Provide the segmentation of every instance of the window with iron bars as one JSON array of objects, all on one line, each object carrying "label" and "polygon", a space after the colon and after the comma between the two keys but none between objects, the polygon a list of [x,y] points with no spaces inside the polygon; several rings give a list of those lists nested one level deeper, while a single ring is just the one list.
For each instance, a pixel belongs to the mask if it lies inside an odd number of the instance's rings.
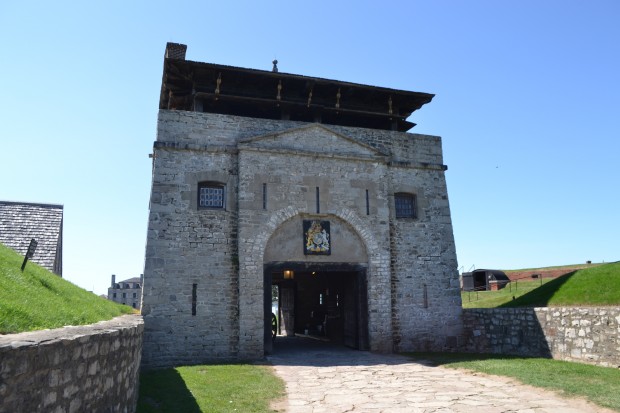
[{"label": "window with iron bars", "polygon": [[396,218],[417,218],[416,203],[416,199],[415,195],[406,193],[395,193],[395,208]]}]

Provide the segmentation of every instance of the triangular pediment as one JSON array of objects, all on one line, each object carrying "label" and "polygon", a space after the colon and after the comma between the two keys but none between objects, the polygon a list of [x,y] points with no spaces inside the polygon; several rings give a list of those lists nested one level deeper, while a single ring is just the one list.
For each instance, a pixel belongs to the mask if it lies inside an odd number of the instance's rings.
[{"label": "triangular pediment", "polygon": [[313,124],[300,127],[254,137],[244,139],[239,142],[239,149],[248,148],[278,151],[291,151],[296,152],[309,153],[317,155],[344,156],[368,158],[382,158],[387,156],[374,148],[359,141],[354,138],[332,130],[320,124]]}]

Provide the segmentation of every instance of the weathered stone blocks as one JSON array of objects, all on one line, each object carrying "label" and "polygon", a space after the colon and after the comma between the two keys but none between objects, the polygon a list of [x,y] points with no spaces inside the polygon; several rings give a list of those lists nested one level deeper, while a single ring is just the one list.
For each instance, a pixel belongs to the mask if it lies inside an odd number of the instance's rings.
[{"label": "weathered stone blocks", "polygon": [[[261,358],[264,353],[263,269],[268,242],[289,222],[303,216],[320,216],[351,228],[365,251],[365,262],[354,262],[367,268],[370,349],[383,352],[452,348],[461,332],[461,311],[456,257],[444,171],[440,137],[381,130],[193,112],[161,110],[159,114],[157,141],[154,146],[154,169],[144,276],[142,312],[145,320],[144,367],[155,367],[232,359]],[[219,181],[226,186],[226,207],[221,210],[199,210],[196,206],[198,181]],[[414,219],[395,219],[394,196],[398,191],[417,194],[418,216]],[[197,287],[196,315],[192,315],[191,290],[194,283]],[[267,200],[263,206],[263,184],[267,190]],[[321,262],[321,258],[306,258],[308,262]],[[316,188],[320,188],[320,199],[316,198]]]},{"label": "weathered stone blocks", "polygon": [[[141,317],[133,315],[122,317],[88,326],[80,326],[0,336],[0,413],[29,412],[133,412],[136,406],[138,391],[138,376],[141,357],[143,325]],[[113,346],[112,342],[118,342],[118,346]]]},{"label": "weathered stone blocks", "polygon": [[609,307],[577,308],[563,307],[558,308],[472,309],[463,310],[465,340],[463,349],[474,352],[510,354],[541,357],[551,357],[555,359],[583,362],[611,367],[620,367],[620,307]]}]

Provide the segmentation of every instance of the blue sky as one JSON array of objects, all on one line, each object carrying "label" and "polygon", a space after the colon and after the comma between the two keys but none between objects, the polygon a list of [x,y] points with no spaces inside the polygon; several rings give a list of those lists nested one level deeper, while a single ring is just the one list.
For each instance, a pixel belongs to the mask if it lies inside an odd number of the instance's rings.
[{"label": "blue sky", "polygon": [[95,293],[106,293],[111,273],[122,279],[138,276],[143,270],[151,170],[150,154],[154,140],[165,44],[169,41],[188,44],[187,59],[269,70],[273,59],[279,59],[279,71],[437,94],[432,102],[409,118],[418,125],[411,131],[442,136],[447,179],[459,265],[463,269],[491,267],[507,269],[619,260],[620,74],[620,2],[614,0],[585,2],[576,0],[518,1],[317,1],[309,2],[261,1],[175,1],[37,2],[8,0],[0,3],[0,36],[3,40],[0,73],[3,87],[0,102],[0,200],[58,203],[64,205],[64,277]]}]

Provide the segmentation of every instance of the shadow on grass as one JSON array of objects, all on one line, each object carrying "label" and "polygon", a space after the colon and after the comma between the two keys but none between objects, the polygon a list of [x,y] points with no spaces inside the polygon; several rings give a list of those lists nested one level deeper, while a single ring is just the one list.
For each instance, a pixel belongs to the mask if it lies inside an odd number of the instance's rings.
[{"label": "shadow on grass", "polygon": [[525,294],[507,303],[501,305],[499,308],[522,307],[547,307],[550,300],[561,287],[565,283],[577,272],[573,271],[546,283],[532,291]]},{"label": "shadow on grass", "polygon": [[140,379],[139,398],[136,413],[174,412],[195,413],[201,413],[201,409],[179,373],[174,369],[164,369],[160,370],[147,371],[140,374]]}]

